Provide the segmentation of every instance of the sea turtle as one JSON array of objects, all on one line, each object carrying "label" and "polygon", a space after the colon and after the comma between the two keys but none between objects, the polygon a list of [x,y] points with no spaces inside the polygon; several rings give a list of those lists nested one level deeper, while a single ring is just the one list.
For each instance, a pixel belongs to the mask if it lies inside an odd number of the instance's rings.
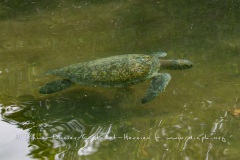
[{"label": "sea turtle", "polygon": [[164,91],[171,78],[170,74],[166,73],[160,73],[159,71],[164,69],[179,70],[190,68],[193,66],[192,62],[188,60],[170,60],[161,59],[168,54],[164,52],[159,52],[150,55],[140,54],[129,54],[113,56],[92,61],[75,64],[62,68],[54,70],[51,70],[45,73],[47,75],[54,75],[62,77],[63,79],[50,82],[40,88],[39,92],[43,94],[48,94],[57,92],[67,88],[75,84],[90,86],[113,87],[127,87],[131,85],[139,83],[149,79],[152,79],[151,83],[144,98],[142,99],[141,103],[145,103],[148,102],[157,96],[159,93]]}]

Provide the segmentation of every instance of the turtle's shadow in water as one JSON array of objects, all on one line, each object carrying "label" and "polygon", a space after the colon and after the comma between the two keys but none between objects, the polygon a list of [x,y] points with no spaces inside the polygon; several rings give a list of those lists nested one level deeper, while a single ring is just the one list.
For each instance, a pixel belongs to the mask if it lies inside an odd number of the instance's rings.
[{"label": "turtle's shadow in water", "polygon": [[[29,155],[32,157],[39,158],[44,155],[48,155],[51,153],[59,154],[59,152],[66,154],[73,149],[80,148],[86,144],[85,140],[81,139],[71,141],[64,139],[52,138],[52,135],[64,137],[78,137],[82,135],[89,137],[100,131],[100,135],[108,134],[109,127],[113,124],[120,126],[121,121],[124,121],[130,117],[139,117],[146,113],[144,108],[140,109],[137,106],[132,108],[123,108],[119,105],[125,96],[121,97],[120,95],[112,99],[108,98],[97,92],[80,90],[82,91],[73,91],[62,94],[56,94],[56,95],[43,98],[35,98],[32,96],[23,96],[18,98],[16,103],[5,108],[2,112],[2,116],[5,122],[17,125],[19,128],[28,130],[29,144],[32,146]],[[123,130],[127,131],[131,127],[123,126],[115,128],[117,130]],[[61,148],[69,148],[62,152]],[[78,156],[77,151],[73,155]]]}]

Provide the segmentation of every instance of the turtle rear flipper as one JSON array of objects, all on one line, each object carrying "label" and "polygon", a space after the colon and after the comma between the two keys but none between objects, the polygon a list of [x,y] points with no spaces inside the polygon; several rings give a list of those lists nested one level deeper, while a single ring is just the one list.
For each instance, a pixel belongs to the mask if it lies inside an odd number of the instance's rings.
[{"label": "turtle rear flipper", "polygon": [[156,97],[159,93],[163,92],[171,79],[171,78],[170,74],[166,73],[160,73],[156,76],[152,78],[154,79],[152,80],[150,85],[145,96],[142,100],[141,103],[146,103],[150,101]]},{"label": "turtle rear flipper", "polygon": [[39,89],[39,93],[45,94],[49,94],[57,92],[70,87],[74,84],[73,82],[67,79],[60,79],[62,80],[58,80],[50,82],[45,85]]}]

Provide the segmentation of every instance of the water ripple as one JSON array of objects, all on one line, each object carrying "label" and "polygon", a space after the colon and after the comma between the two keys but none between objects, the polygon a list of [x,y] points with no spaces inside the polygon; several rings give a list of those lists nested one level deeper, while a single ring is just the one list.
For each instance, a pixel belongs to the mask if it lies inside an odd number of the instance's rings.
[{"label": "water ripple", "polygon": [[94,133],[85,139],[84,138],[84,143],[85,143],[83,147],[82,147],[78,150],[78,154],[81,156],[89,155],[94,153],[97,152],[101,142],[105,140],[109,140],[111,139],[109,135],[111,132],[112,125],[111,125],[107,128],[101,127],[101,126],[96,129]]}]

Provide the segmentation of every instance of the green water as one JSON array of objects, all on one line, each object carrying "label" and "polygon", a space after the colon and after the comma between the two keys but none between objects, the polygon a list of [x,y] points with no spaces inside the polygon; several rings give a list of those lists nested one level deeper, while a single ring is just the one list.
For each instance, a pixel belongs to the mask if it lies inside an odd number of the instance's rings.
[{"label": "green water", "polygon": [[[230,115],[231,111],[240,107],[240,2],[234,0],[196,1],[186,0],[182,2],[176,0],[170,1],[145,0],[97,1],[91,0],[87,1],[73,0],[69,1],[55,0],[47,3],[43,1],[34,2],[10,0],[0,3],[0,107],[1,111],[0,126],[0,159],[61,159],[65,160],[86,159],[114,159],[118,160],[127,159],[162,160],[195,159],[200,160],[204,159],[237,160],[240,155],[240,117]],[[57,79],[57,77],[41,75],[48,70],[66,66],[72,64],[120,54],[151,53],[157,51],[166,51],[170,59],[189,59],[194,63],[194,67],[188,70],[176,71],[163,71],[171,74],[172,79],[165,91],[152,101],[144,105],[140,104],[141,99],[144,95],[149,85],[149,81],[136,85],[129,89],[111,89],[77,86],[52,95],[43,95],[38,93],[38,89],[47,82]]]}]

